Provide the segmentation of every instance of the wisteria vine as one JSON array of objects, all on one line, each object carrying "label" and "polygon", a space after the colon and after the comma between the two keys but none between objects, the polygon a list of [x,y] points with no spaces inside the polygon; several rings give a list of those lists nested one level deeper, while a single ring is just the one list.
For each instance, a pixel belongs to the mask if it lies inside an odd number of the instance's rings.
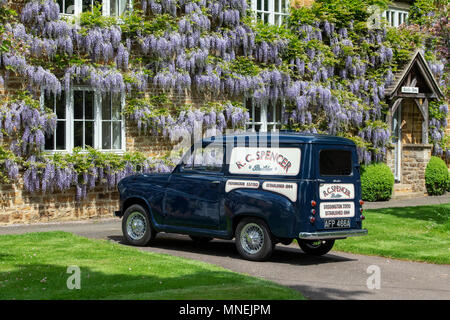
[{"label": "wisteria vine", "polygon": [[[357,21],[345,22],[311,20],[300,14],[302,9],[289,17],[287,26],[271,27],[255,23],[248,16],[247,0],[141,0],[133,5],[136,10],[118,23],[104,23],[101,17],[95,18],[98,24],[88,25],[70,23],[59,14],[59,6],[52,0],[32,0],[25,5],[17,20],[5,23],[0,42],[10,42],[9,49],[0,53],[0,85],[13,73],[23,78],[29,92],[37,99],[41,93],[59,95],[76,84],[86,84],[103,94],[112,92],[126,94],[127,105],[124,114],[136,124],[142,134],[157,134],[174,143],[185,134],[192,135],[195,125],[200,125],[205,136],[211,136],[228,128],[241,129],[249,120],[249,113],[242,101],[251,98],[255,106],[269,110],[274,104],[282,107],[280,122],[283,128],[304,132],[323,133],[346,136],[357,143],[360,162],[383,161],[392,134],[384,121],[386,108],[385,91],[394,82],[394,74],[400,67],[392,35],[386,27],[366,29]],[[2,103],[0,111],[0,134],[10,141],[10,150],[1,153],[0,163],[11,180],[19,178],[19,167],[23,168],[23,183],[28,191],[62,191],[75,186],[80,199],[97,184],[113,187],[120,178],[137,172],[166,171],[171,169],[161,161],[128,154],[111,160],[94,150],[84,153],[75,150],[73,155],[46,155],[42,153],[46,135],[53,133],[56,121],[55,115],[26,98]],[[448,108],[441,104],[430,116],[430,135],[436,155],[445,152],[442,142]],[[201,106],[156,106],[147,99],[152,92],[201,97],[206,102]],[[441,85],[445,85],[444,62],[434,58],[429,60],[431,70]],[[0,8],[8,5],[6,1],[0,1]]]}]

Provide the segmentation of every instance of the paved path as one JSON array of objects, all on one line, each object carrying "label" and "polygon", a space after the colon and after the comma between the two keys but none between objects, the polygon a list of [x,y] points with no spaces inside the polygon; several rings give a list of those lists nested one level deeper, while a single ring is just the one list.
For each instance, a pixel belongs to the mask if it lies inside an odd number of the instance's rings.
[{"label": "paved path", "polygon": [[418,206],[434,205],[439,204],[443,204],[450,203],[450,194],[448,191],[445,195],[439,196],[429,196],[417,197],[409,199],[404,199],[394,200],[375,202],[366,202],[363,206],[364,209],[374,209],[395,207]]},{"label": "paved path", "polygon": [[[277,245],[277,249],[270,260],[266,262],[252,262],[241,259],[237,253],[233,241],[215,240],[207,244],[197,245],[186,236],[163,234],[159,234],[151,247],[140,248],[145,251],[163,253],[193,259],[215,264],[234,271],[267,279],[298,290],[310,299],[441,299],[450,300],[450,265],[437,265],[350,254],[333,251],[323,257],[310,257],[304,254],[294,245],[289,246]],[[105,239],[116,242],[122,243],[121,220],[112,219],[107,221],[51,224],[0,227],[0,234],[10,234],[56,230],[60,230],[70,232],[90,238]],[[367,268],[372,265],[380,266],[381,274],[381,288],[371,290],[367,288]]]}]

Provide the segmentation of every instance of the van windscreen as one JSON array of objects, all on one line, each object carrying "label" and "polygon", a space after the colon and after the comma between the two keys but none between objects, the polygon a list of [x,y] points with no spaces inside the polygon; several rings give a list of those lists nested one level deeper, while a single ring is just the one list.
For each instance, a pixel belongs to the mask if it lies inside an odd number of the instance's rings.
[{"label": "van windscreen", "polygon": [[351,175],[352,171],[352,154],[350,150],[326,149],[320,151],[319,158],[320,176],[346,176]]}]

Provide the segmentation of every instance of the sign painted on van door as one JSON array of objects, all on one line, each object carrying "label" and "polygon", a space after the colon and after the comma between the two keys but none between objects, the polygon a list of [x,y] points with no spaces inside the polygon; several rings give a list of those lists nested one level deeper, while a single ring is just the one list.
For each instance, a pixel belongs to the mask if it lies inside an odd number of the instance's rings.
[{"label": "sign painted on van door", "polygon": [[260,184],[259,181],[243,180],[233,180],[229,179],[231,180],[227,180],[225,188],[226,193],[227,192],[229,192],[235,189],[245,188],[250,189],[258,189]]},{"label": "sign painted on van door", "polygon": [[273,148],[237,147],[232,150],[229,169],[230,173],[235,174],[271,175],[294,176],[299,173],[300,165],[300,157],[301,153],[299,148]]},{"label": "sign painted on van door", "polygon": [[288,183],[272,181],[267,181],[263,183],[262,188],[269,191],[281,194],[285,196],[293,202],[297,202],[297,183]]},{"label": "sign painted on van door", "polygon": [[352,184],[321,184],[319,188],[320,198],[321,200],[344,199],[354,199],[354,185]]},{"label": "sign painted on van door", "polygon": [[320,205],[320,217],[323,218],[332,218],[349,217],[353,217],[355,213],[355,206],[353,202],[322,202]]}]

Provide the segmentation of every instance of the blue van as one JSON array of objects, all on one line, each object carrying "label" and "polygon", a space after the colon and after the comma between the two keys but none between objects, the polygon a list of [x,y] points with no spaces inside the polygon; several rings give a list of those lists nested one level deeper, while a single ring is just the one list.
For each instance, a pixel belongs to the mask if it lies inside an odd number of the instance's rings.
[{"label": "blue van", "polygon": [[295,238],[305,254],[322,255],[331,250],[335,240],[367,234],[367,230],[362,229],[362,208],[360,174],[356,146],[350,139],[316,134],[278,133],[269,134],[245,133],[204,139],[193,146],[171,173],[157,174],[139,174],[122,179],[118,185],[120,196],[120,210],[115,212],[116,216],[122,217],[122,228],[125,239],[132,245],[144,246],[151,242],[158,232],[176,233],[189,235],[194,241],[207,242],[214,238],[235,239],[237,250],[246,259],[260,261],[269,258],[277,243],[290,244]]}]

